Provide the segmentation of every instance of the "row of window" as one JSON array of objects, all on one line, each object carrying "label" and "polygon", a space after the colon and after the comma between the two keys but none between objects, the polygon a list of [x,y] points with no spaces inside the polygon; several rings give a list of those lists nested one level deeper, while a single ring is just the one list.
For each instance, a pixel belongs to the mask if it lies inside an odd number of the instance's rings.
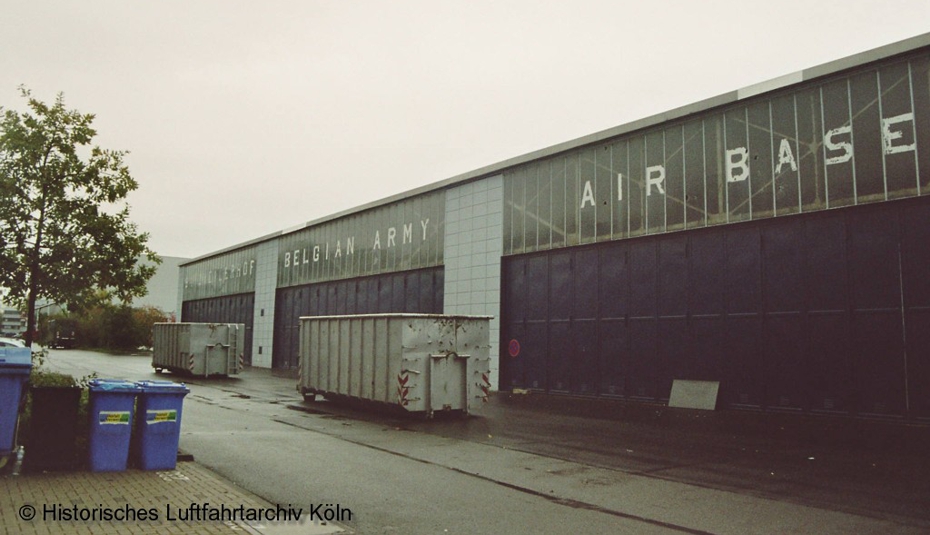
[{"label": "row of window", "polygon": [[832,79],[827,82],[760,99],[675,124],[638,133],[523,166],[504,174],[504,253],[511,254],[824,209],[930,193],[930,56],[924,55]]}]

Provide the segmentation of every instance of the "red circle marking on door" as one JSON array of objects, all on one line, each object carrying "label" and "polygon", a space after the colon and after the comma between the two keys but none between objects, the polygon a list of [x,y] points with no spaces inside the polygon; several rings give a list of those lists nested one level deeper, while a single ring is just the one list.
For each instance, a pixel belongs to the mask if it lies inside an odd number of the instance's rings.
[{"label": "red circle marking on door", "polygon": [[509,343],[509,349],[508,349],[510,357],[517,357],[520,352],[520,344],[516,339],[512,339]]}]

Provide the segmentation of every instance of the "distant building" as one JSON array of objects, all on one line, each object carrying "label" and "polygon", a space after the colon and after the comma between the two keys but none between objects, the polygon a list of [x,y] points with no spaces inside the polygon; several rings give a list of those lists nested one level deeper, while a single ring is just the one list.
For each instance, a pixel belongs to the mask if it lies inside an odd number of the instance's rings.
[{"label": "distant building", "polygon": [[[143,297],[135,299],[132,303],[133,307],[150,306],[157,307],[167,314],[173,314],[177,317],[181,316],[178,308],[179,272],[179,265],[189,259],[174,257],[163,257],[155,274],[147,283],[147,294]],[[142,264],[151,265],[150,261],[142,260]]]},{"label": "distant building", "polygon": [[19,337],[26,331],[26,320],[22,315],[19,310],[2,306],[2,319],[0,319],[0,336]]}]

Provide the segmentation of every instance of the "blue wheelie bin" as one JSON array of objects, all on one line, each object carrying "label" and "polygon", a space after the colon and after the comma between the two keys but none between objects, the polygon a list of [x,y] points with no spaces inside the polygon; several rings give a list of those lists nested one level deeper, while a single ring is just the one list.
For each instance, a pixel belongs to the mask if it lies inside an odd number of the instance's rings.
[{"label": "blue wheelie bin", "polygon": [[15,448],[15,439],[18,416],[23,392],[23,385],[28,381],[32,365],[31,360],[31,352],[30,348],[2,347],[0,351],[0,461],[7,457]]},{"label": "blue wheelie bin", "polygon": [[88,439],[89,469],[94,472],[113,471],[122,471],[127,468],[131,441],[133,413],[137,394],[142,389],[133,382],[116,379],[95,379],[89,382],[89,402],[90,430]]},{"label": "blue wheelie bin", "polygon": [[141,388],[137,405],[136,434],[137,443],[134,449],[134,458],[137,467],[146,470],[171,470],[176,468],[177,454],[180,433],[183,399],[190,391],[183,383],[175,383],[168,381],[141,381],[136,384]]}]

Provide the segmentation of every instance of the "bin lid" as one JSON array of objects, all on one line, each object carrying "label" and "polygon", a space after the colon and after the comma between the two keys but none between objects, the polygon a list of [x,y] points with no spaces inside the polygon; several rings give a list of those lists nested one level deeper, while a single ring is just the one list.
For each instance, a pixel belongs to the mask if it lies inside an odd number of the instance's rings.
[{"label": "bin lid", "polygon": [[136,383],[144,393],[160,393],[181,394],[185,394],[189,393],[189,390],[184,383],[176,383],[169,381],[164,381],[152,380],[150,381],[140,381]]},{"label": "bin lid", "polygon": [[2,347],[0,350],[0,367],[5,367],[11,365],[31,365],[32,361],[32,353],[30,348],[24,347]]},{"label": "bin lid", "polygon": [[89,390],[93,392],[101,392],[105,391],[127,393],[139,392],[140,388],[136,383],[122,379],[94,379],[88,382]]},{"label": "bin lid", "polygon": [[0,364],[0,376],[24,375],[26,376],[30,375],[32,366],[31,364]]}]

